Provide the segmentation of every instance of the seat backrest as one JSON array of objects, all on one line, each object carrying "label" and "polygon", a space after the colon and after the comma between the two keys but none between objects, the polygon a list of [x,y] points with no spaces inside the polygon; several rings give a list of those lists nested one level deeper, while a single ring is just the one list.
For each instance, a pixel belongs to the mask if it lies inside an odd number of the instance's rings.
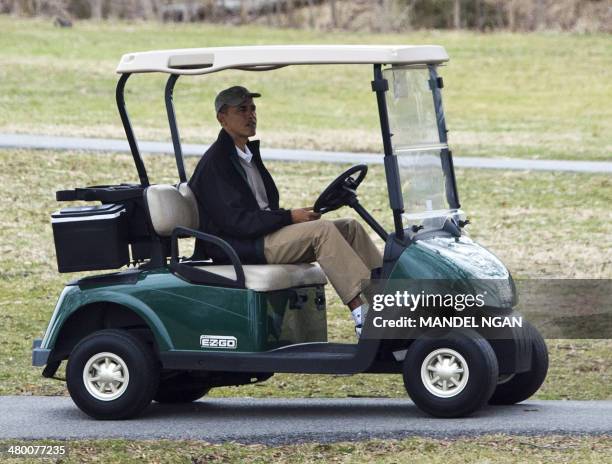
[{"label": "seat backrest", "polygon": [[170,236],[175,228],[179,226],[195,229],[199,228],[199,215],[197,201],[189,186],[184,182],[177,186],[166,184],[154,185],[147,187],[144,194],[152,226],[157,234],[164,237]]}]

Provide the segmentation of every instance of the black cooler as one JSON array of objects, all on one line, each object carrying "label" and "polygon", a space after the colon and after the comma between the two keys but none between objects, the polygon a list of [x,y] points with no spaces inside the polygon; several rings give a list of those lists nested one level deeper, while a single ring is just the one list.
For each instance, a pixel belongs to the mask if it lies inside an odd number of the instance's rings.
[{"label": "black cooler", "polygon": [[72,272],[93,270],[115,269],[129,264],[128,231],[125,206],[116,204],[102,204],[104,205],[85,206],[65,208],[52,214],[52,224],[59,272]]}]

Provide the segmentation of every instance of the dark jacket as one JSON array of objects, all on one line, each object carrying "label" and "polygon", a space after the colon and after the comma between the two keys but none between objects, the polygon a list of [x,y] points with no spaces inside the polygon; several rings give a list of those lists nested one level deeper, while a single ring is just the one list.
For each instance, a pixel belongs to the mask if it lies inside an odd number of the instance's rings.
[{"label": "dark jacket", "polygon": [[[268,234],[292,223],[290,210],[279,209],[279,195],[273,179],[263,164],[259,151],[259,141],[252,141],[247,144],[253,155],[252,160],[259,170],[267,193],[270,210],[261,210],[247,182],[245,173],[239,162],[234,142],[230,135],[222,128],[217,139],[201,158],[189,182],[190,187],[198,200],[201,231],[221,237],[227,241],[235,250],[243,263],[248,264],[266,263],[263,251],[263,237]],[[194,259],[212,258],[216,262],[222,263],[229,262],[226,256],[218,247],[196,240]]]}]

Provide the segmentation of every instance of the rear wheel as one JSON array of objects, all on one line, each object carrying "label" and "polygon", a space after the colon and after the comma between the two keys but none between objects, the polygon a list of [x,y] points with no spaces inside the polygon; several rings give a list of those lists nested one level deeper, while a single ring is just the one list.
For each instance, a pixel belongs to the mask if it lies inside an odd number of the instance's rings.
[{"label": "rear wheel", "polygon": [[489,402],[490,404],[499,405],[505,405],[514,404],[525,400],[532,396],[542,385],[546,377],[549,363],[547,346],[543,338],[536,328],[527,322],[526,325],[531,339],[532,349],[531,370],[527,372],[515,374],[504,378],[500,378],[497,386]]},{"label": "rear wheel", "polygon": [[182,373],[169,378],[161,379],[159,385],[157,392],[154,397],[155,401],[161,403],[187,403],[195,401],[207,394],[210,388],[206,382],[196,379],[185,373]]},{"label": "rear wheel", "polygon": [[151,401],[157,389],[159,378],[159,366],[152,350],[147,344],[127,331],[114,329],[95,332],[78,343],[69,356],[66,372],[67,387],[74,402],[82,411],[96,419],[118,420],[131,418],[142,412]]},{"label": "rear wheel", "polygon": [[424,336],[414,341],[409,347],[404,361],[403,372],[404,383],[408,394],[418,407],[429,414],[439,417],[459,417],[467,415],[485,405],[495,389],[498,375],[498,364],[493,350],[489,343],[476,332],[471,329],[446,333],[442,337]]}]

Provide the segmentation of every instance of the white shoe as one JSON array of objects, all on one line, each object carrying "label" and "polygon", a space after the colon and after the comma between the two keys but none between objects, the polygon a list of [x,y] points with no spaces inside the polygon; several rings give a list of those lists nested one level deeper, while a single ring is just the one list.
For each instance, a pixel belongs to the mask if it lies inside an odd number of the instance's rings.
[{"label": "white shoe", "polygon": [[365,303],[360,306],[352,310],[352,317],[354,321],[355,327],[355,331],[357,338],[360,338],[362,330],[363,319],[367,311],[368,307],[367,303]]}]

